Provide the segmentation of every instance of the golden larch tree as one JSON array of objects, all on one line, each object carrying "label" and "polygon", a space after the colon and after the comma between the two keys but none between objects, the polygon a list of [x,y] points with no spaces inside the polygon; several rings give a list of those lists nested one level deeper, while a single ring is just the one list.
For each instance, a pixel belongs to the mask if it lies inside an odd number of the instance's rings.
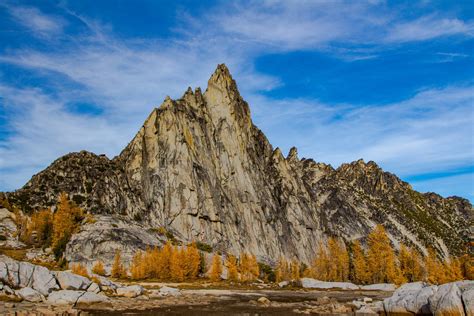
[{"label": "golden larch tree", "polygon": [[185,271],[185,278],[190,280],[194,280],[198,276],[201,264],[201,257],[198,250],[195,242],[194,242],[189,245],[188,246],[186,250]]},{"label": "golden larch tree", "polygon": [[352,269],[353,281],[358,284],[365,284],[369,282],[369,276],[367,263],[367,259],[364,251],[361,246],[359,241],[357,240],[352,243]]},{"label": "golden larch tree", "polygon": [[60,195],[56,211],[53,216],[52,243],[53,251],[57,259],[61,256],[65,249],[67,243],[72,235],[77,229],[81,220],[82,220],[84,215],[82,209],[77,206],[74,202],[69,201],[67,194],[63,192]]},{"label": "golden larch tree", "polygon": [[312,265],[311,270],[311,276],[319,280],[325,281],[329,281],[329,275],[330,267],[331,263],[329,257],[328,252],[325,246],[321,240],[318,245],[317,253]]},{"label": "golden larch tree", "polygon": [[280,258],[277,265],[275,270],[275,274],[276,282],[282,282],[280,281],[290,280],[291,276],[291,274],[289,264],[285,258],[284,257],[280,257]]},{"label": "golden larch tree", "polygon": [[349,277],[349,270],[350,260],[348,252],[342,240],[331,237],[328,242],[329,261],[328,262],[327,281],[347,281]]},{"label": "golden larch tree", "polygon": [[424,264],[426,272],[425,276],[425,280],[429,283],[436,284],[440,284],[445,283],[446,279],[446,273],[443,268],[445,268],[443,264],[438,258],[435,251],[431,248],[428,248],[428,252],[424,259]]},{"label": "golden larch tree", "polygon": [[211,281],[216,282],[221,280],[221,275],[223,270],[222,265],[221,256],[217,254],[216,253],[213,257],[211,267],[209,273],[209,277]]},{"label": "golden larch tree", "polygon": [[228,280],[230,281],[234,281],[234,282],[238,281],[238,272],[237,261],[236,257],[232,255],[228,255],[226,260],[226,264],[228,271]]},{"label": "golden larch tree", "polygon": [[102,261],[100,260],[95,262],[92,269],[92,273],[97,274],[103,276],[105,276],[106,273],[104,265]]},{"label": "golden larch tree", "polygon": [[122,278],[126,277],[126,271],[124,266],[122,262],[121,253],[120,249],[119,251],[118,249],[115,254],[113,263],[111,271],[111,276],[115,278]]},{"label": "golden larch tree", "polygon": [[89,278],[89,275],[86,267],[80,263],[75,263],[77,264],[73,264],[71,268],[71,271],[76,274]]},{"label": "golden larch tree", "polygon": [[386,283],[395,282],[398,276],[397,274],[396,257],[387,234],[383,226],[378,224],[368,236],[368,252],[367,254],[368,270],[370,277],[370,281],[373,283]]},{"label": "golden larch tree", "polygon": [[130,273],[131,277],[133,280],[137,280],[144,279],[146,274],[146,260],[145,262],[146,253],[144,253],[140,250],[138,250],[135,254],[132,259],[132,262],[130,266]]},{"label": "golden larch tree", "polygon": [[422,280],[423,276],[423,271],[422,260],[417,250],[413,247],[407,247],[401,242],[398,258],[401,273],[405,282],[413,282],[417,281]]},{"label": "golden larch tree", "polygon": [[291,279],[296,281],[300,279],[300,264],[296,258],[294,258],[291,262],[291,266],[290,264],[291,270]]},{"label": "golden larch tree", "polygon": [[256,280],[259,276],[260,271],[256,257],[252,254],[242,253],[240,257],[240,266],[241,280],[245,282],[246,281],[251,281]]}]

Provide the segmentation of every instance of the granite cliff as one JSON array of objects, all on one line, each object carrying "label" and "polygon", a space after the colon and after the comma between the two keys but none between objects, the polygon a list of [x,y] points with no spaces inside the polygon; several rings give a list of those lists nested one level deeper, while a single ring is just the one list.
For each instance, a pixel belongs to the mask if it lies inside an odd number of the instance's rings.
[{"label": "granite cliff", "polygon": [[54,205],[60,192],[67,192],[74,201],[97,218],[97,223],[84,225],[69,243],[66,253],[68,260],[92,262],[97,256],[111,260],[114,248],[123,248],[128,256],[134,249],[159,244],[166,238],[157,232],[164,230],[178,240],[187,241],[195,240],[211,245],[214,250],[237,253],[243,250],[252,252],[262,260],[271,262],[282,255],[309,262],[313,257],[318,241],[329,236],[338,236],[348,240],[363,239],[376,224],[383,223],[396,246],[400,241],[417,246],[423,252],[429,245],[444,256],[461,253],[469,239],[469,228],[472,222],[473,208],[467,200],[456,197],[445,198],[433,193],[422,194],[413,190],[409,184],[382,170],[373,162],[358,161],[343,165],[336,169],[326,164],[300,158],[293,147],[286,158],[278,148],[274,149],[262,132],[252,123],[249,106],[242,98],[233,79],[225,65],[219,65],[209,80],[206,91],[188,89],[180,99],[174,100],[167,98],[160,107],[153,110],[135,137],[119,155],[112,159],[85,151],[69,154],[54,161],[48,168],[34,176],[23,188],[7,194],[8,199],[28,213],[40,208]]}]

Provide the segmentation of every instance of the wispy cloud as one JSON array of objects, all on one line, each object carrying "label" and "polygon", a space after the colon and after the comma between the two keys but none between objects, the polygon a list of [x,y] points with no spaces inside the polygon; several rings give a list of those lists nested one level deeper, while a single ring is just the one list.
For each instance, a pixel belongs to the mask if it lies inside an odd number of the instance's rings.
[{"label": "wispy cloud", "polygon": [[426,15],[428,16],[423,16],[415,20],[397,23],[390,28],[387,35],[386,40],[390,42],[399,42],[422,41],[445,36],[457,35],[474,36],[474,21],[467,22],[454,18],[445,18],[434,15]]},{"label": "wispy cloud", "polygon": [[[180,97],[187,87],[206,86],[206,81],[218,63],[225,62],[230,68],[251,108],[254,120],[269,136],[273,144],[287,150],[295,144],[302,155],[335,165],[360,158],[377,161],[385,168],[404,176],[441,169],[448,169],[469,164],[473,157],[473,86],[455,86],[424,89],[407,100],[395,103],[359,105],[327,103],[308,98],[274,99],[263,93],[285,84],[278,78],[264,74],[254,68],[254,60],[265,54],[284,51],[313,50],[335,55],[348,61],[376,58],[383,46],[459,34],[471,35],[472,23],[434,15],[400,23],[392,13],[385,10],[383,2],[365,3],[265,1],[252,3],[252,9],[242,5],[225,3],[220,7],[208,9],[202,17],[183,17],[179,37],[163,40],[121,39],[101,23],[68,11],[68,16],[76,18],[89,30],[59,43],[52,43],[47,51],[33,48],[12,50],[0,57],[0,63],[28,70],[45,78],[55,86],[54,96],[45,89],[20,86],[0,81],[1,106],[7,112],[10,134],[0,142],[0,189],[15,189],[24,184],[30,176],[64,153],[84,149],[113,156],[131,139],[153,106],[159,105],[167,93],[174,98]],[[66,22],[29,7],[8,7],[13,17],[37,36],[61,33]],[[89,115],[72,111],[68,104],[82,102],[94,104],[102,110],[100,115]],[[433,26],[431,30],[423,30],[421,21]],[[25,13],[30,13],[33,19],[26,22]]]},{"label": "wispy cloud", "polygon": [[65,24],[65,20],[59,17],[45,14],[38,9],[34,7],[22,6],[16,6],[8,4],[4,4],[3,6],[6,7],[12,18],[16,20],[20,24],[26,28],[30,31],[36,36],[45,37],[53,36],[61,33],[63,28]]}]

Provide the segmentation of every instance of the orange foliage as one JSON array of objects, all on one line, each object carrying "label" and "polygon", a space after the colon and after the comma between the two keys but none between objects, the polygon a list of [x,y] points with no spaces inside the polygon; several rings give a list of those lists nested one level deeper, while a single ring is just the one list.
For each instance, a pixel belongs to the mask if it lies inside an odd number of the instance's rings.
[{"label": "orange foliage", "polygon": [[106,273],[105,270],[103,262],[99,260],[100,261],[95,262],[94,267],[93,265],[92,272],[95,274],[99,274],[97,275],[105,276]]}]

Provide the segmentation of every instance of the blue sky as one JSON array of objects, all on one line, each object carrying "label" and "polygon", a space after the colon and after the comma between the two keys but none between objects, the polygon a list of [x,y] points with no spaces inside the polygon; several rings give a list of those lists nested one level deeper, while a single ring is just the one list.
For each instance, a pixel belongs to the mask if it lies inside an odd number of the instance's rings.
[{"label": "blue sky", "polygon": [[375,161],[386,170],[396,174],[422,192],[433,191],[445,196],[456,195],[474,200],[474,1],[244,1],[14,1],[8,0],[0,2],[0,191],[17,189],[27,182],[32,175],[46,167],[56,158],[69,152],[84,149],[114,157],[131,140],[153,107],[160,105],[165,96],[180,97],[188,86],[205,88],[207,80],[218,63],[226,62],[251,108],[253,120],[266,134],[274,146],[286,152],[294,145],[298,148],[300,157],[308,157],[337,166],[361,158]]}]

